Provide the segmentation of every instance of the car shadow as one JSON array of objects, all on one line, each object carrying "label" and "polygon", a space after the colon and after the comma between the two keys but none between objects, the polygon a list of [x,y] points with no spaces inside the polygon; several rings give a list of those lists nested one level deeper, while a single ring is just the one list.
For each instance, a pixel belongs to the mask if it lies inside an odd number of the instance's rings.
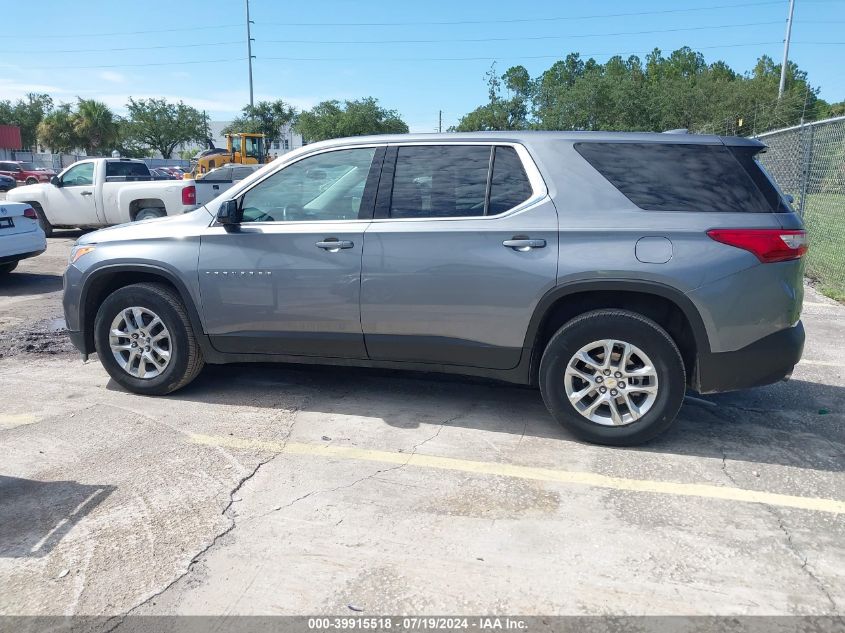
[{"label": "car shadow", "polygon": [[17,270],[5,275],[0,276],[0,296],[5,297],[9,297],[23,295],[32,295],[53,293],[62,290],[63,283],[61,275],[37,273],[30,273]]},{"label": "car shadow", "polygon": [[[386,370],[302,365],[259,365],[210,366],[189,386],[167,397],[213,404],[236,406],[246,402],[254,406],[277,408],[285,397],[301,397],[301,411],[330,415],[339,414],[371,418],[397,428],[414,428],[424,424],[438,424],[448,418],[450,425],[479,430],[572,441],[573,437],[552,419],[536,389],[476,378]],[[845,471],[845,388],[797,380],[735,393],[706,396],[689,395],[681,409],[677,422],[665,433],[644,446],[627,450],[774,464],[834,472]],[[122,389],[112,381],[111,388]]]},{"label": "car shadow", "polygon": [[0,558],[42,557],[48,554],[70,530],[109,496],[117,487],[110,485],[88,485],[70,481],[39,481],[0,475]]}]

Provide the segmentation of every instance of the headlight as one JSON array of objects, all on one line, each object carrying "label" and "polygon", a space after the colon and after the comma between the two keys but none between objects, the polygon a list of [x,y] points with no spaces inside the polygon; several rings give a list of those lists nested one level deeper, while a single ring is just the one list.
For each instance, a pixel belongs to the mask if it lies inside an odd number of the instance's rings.
[{"label": "headlight", "polygon": [[76,245],[72,248],[69,259],[69,264],[73,264],[77,262],[80,258],[89,253],[95,250],[96,246],[94,245]]}]

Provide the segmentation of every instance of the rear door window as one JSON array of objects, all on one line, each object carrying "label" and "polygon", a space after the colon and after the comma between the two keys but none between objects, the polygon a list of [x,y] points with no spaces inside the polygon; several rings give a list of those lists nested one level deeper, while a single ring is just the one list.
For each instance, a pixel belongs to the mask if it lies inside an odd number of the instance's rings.
[{"label": "rear door window", "polygon": [[390,208],[390,218],[455,217],[484,216],[485,212],[487,185],[491,153],[491,146],[448,145],[399,146],[396,162]]},{"label": "rear door window", "polygon": [[633,203],[642,209],[660,211],[724,212],[775,212],[781,209],[782,201],[774,188],[766,194],[761,188],[766,178],[753,158],[753,152],[736,153],[724,145],[713,145],[666,143],[576,143],[575,148],[583,157]]}]

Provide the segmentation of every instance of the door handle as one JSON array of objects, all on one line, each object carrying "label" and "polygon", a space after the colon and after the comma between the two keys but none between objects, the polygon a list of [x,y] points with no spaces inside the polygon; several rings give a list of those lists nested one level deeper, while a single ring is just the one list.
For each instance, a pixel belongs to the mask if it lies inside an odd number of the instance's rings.
[{"label": "door handle", "polygon": [[339,240],[332,238],[326,238],[325,240],[317,242],[315,245],[319,248],[332,252],[336,252],[342,249],[349,249],[353,248],[354,244],[352,241],[344,240]]},{"label": "door handle", "polygon": [[503,246],[508,247],[520,252],[526,252],[536,248],[542,248],[546,246],[546,241],[543,239],[532,239],[521,236],[515,236],[512,239],[503,241]]},{"label": "door handle", "polygon": [[93,192],[89,191],[84,191],[80,192],[81,197],[82,196],[89,196],[93,195]]}]

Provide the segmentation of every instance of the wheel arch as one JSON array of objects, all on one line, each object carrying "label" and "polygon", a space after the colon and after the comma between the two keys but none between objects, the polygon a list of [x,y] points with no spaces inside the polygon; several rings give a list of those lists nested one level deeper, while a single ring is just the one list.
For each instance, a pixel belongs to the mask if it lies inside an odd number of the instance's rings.
[{"label": "wheel arch", "polygon": [[198,309],[186,285],[175,273],[163,267],[150,264],[121,264],[99,268],[92,272],[85,281],[79,303],[79,319],[80,329],[84,334],[85,353],[96,351],[94,342],[93,325],[98,310],[104,299],[117,289],[136,283],[145,282],[164,283],[176,291],[186,308],[194,334],[204,354],[210,349],[204,334]]},{"label": "wheel arch", "polygon": [[544,295],[536,307],[528,328],[523,348],[528,355],[529,382],[536,385],[541,355],[549,339],[565,323],[578,315],[591,310],[605,308],[628,309],[650,318],[666,329],[681,351],[687,371],[688,382],[695,384],[697,360],[700,353],[710,353],[709,340],[702,317],[693,302],[679,290],[661,283],[636,280],[595,280],[570,283],[556,287]]},{"label": "wheel arch", "polygon": [[154,209],[160,209],[164,211],[164,215],[167,215],[167,207],[163,200],[156,198],[140,198],[132,200],[129,204],[129,216],[131,221],[135,221],[138,214],[141,210],[149,208]]}]

